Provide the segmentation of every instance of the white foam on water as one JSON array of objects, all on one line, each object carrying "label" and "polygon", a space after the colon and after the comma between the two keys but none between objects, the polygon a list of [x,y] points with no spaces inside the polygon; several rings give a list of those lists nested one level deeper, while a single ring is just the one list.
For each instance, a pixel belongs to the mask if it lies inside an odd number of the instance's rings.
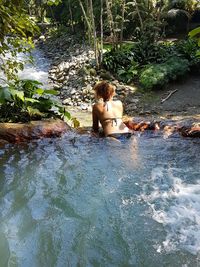
[{"label": "white foam on water", "polygon": [[[33,64],[29,63],[25,63],[27,62],[28,62],[28,55],[21,53],[17,54],[16,60],[19,62],[25,62],[24,68],[22,71],[18,71],[18,75],[20,79],[27,79],[36,80],[42,83],[44,88],[49,88],[48,77],[48,72],[50,65],[50,63],[48,59],[47,59],[42,51],[38,49],[34,49],[31,54],[33,58]],[[11,57],[10,53],[6,54],[4,58],[7,59]],[[4,77],[3,73],[0,73],[0,77],[3,78],[5,78]],[[1,81],[0,81],[1,83],[3,82]]]},{"label": "white foam on water", "polygon": [[[29,79],[36,80],[42,83],[44,87],[49,87],[48,82],[48,71],[50,63],[49,63],[48,59],[44,56],[43,52],[37,49],[34,49],[32,53],[34,60],[33,64],[27,63],[26,65],[25,63],[24,69],[23,71],[19,71],[19,77],[22,79]],[[19,55],[18,56],[19,60],[23,61],[25,56],[26,55],[21,54]]]},{"label": "white foam on water", "polygon": [[[182,180],[181,177],[177,177],[173,174],[179,172],[182,170],[171,168],[166,169],[164,168],[156,168],[152,170],[151,177],[151,188],[144,187],[144,192],[142,195],[142,199],[147,202],[151,209],[152,218],[157,222],[163,224],[164,227],[167,234],[165,240],[156,248],[159,253],[163,250],[169,252],[183,249],[195,255],[200,252],[200,180],[197,180],[193,183],[187,183]],[[188,177],[192,170],[188,168],[187,173]]]}]

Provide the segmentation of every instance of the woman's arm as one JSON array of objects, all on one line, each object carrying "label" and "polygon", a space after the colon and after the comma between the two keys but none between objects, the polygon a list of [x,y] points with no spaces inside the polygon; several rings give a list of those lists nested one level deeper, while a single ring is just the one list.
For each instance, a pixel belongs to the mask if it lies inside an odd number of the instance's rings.
[{"label": "woman's arm", "polygon": [[96,105],[94,105],[92,111],[92,117],[93,123],[92,127],[94,132],[98,132],[99,130],[99,119],[97,114]]}]

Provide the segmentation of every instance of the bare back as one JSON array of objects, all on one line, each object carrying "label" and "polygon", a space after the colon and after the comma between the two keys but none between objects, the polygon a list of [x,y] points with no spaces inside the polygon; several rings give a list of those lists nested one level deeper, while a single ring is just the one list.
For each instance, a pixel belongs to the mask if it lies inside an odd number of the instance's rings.
[{"label": "bare back", "polygon": [[122,102],[118,100],[118,101],[109,100],[109,101],[104,102],[95,104],[93,107],[93,130],[97,132],[99,128],[99,122],[101,123],[105,136],[115,133],[125,133],[130,131],[122,121],[123,109]]}]

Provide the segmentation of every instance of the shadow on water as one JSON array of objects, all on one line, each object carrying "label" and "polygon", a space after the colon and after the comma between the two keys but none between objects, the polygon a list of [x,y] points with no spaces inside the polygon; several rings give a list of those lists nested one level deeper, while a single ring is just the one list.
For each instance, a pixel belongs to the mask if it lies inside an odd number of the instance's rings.
[{"label": "shadow on water", "polygon": [[28,144],[13,145],[0,150],[0,181],[1,185],[0,196],[0,266],[114,266],[161,267],[200,266],[199,258],[200,242],[200,163],[198,157],[200,150],[200,140],[174,138],[164,139],[160,137],[154,138],[146,136],[134,136],[130,139],[121,143],[103,139],[97,139],[85,135],[79,136],[71,132],[71,136],[64,136],[60,138],[35,141]]}]

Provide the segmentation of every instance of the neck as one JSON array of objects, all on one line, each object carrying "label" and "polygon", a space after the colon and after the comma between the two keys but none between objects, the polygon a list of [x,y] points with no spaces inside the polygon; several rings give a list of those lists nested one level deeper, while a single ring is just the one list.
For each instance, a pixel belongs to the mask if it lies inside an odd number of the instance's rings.
[{"label": "neck", "polygon": [[102,101],[107,102],[112,101],[112,98],[109,98],[111,99],[104,100]]}]

